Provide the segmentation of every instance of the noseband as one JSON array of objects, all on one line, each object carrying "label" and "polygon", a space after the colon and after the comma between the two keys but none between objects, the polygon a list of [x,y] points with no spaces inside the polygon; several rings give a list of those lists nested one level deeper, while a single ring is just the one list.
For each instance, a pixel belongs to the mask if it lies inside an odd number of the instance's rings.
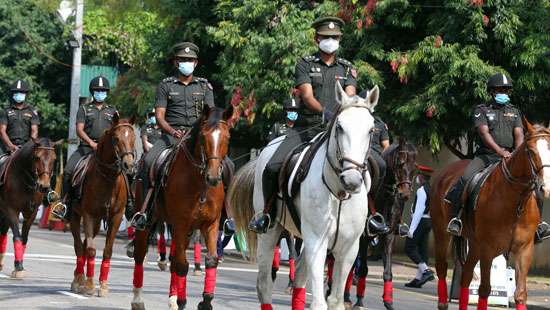
[{"label": "noseband", "polygon": [[[53,173],[50,169],[50,171],[46,170],[41,171],[36,167],[34,167],[34,176],[32,177],[35,181],[43,175],[46,175],[51,178],[51,177]],[[55,150],[54,147],[38,146],[37,147],[36,145],[35,150],[42,150],[53,151]]]}]

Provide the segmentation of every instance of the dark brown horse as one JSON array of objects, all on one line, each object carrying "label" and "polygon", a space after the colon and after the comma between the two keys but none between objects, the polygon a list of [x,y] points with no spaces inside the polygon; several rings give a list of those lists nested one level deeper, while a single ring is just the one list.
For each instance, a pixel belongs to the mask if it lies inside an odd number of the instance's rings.
[{"label": "dark brown horse", "polygon": [[[461,218],[464,224],[463,235],[469,246],[469,250],[462,268],[459,310],[467,310],[469,293],[468,287],[472,279],[475,265],[480,261],[481,275],[478,309],[487,309],[487,300],[491,291],[490,278],[492,260],[497,256],[503,254],[511,254],[515,257],[516,285],[515,297],[516,309],[526,309],[526,280],[533,254],[535,233],[540,216],[533,190],[539,186],[544,186],[545,196],[550,196],[550,130],[543,127],[533,126],[526,120],[523,121],[526,132],[524,143],[517,148],[509,159],[501,161],[491,173],[482,187],[474,210],[465,209]],[[436,254],[436,267],[438,278],[439,309],[448,309],[446,277],[447,271],[447,252],[451,236],[446,232],[449,205],[443,200],[448,190],[464,171],[468,162],[464,160],[449,165],[434,178],[430,198]]]},{"label": "dark brown horse", "polygon": [[[0,196],[0,271],[3,266],[3,260],[7,243],[7,231],[11,227],[13,235],[15,259],[14,261],[15,269],[12,273],[12,277],[19,278],[24,277],[23,258],[27,243],[30,228],[37,214],[38,208],[42,202],[46,193],[50,190],[50,182],[56,158],[54,147],[62,141],[54,143],[45,137],[30,141],[25,144],[10,157],[5,163],[5,174],[1,175]],[[21,233],[19,229],[19,213],[23,213],[24,221]]]},{"label": "dark brown horse", "polygon": [[[72,291],[91,295],[95,293],[94,274],[96,247],[94,240],[99,231],[102,219],[107,225],[106,243],[103,252],[103,258],[101,266],[99,296],[106,296],[108,292],[107,281],[114,239],[119,228],[128,198],[129,189],[126,175],[133,175],[136,158],[135,147],[135,134],[133,126],[133,120],[119,120],[118,112],[113,115],[112,127],[103,134],[98,143],[97,151],[92,153],[89,166],[84,176],[81,200],[74,203],[70,219],[71,231],[73,236],[75,253],[77,257],[73,280],[71,286]],[[84,226],[85,241],[81,240],[81,218]],[[84,277],[84,268],[86,264],[86,281]]]},{"label": "dark brown horse", "polygon": [[[218,232],[218,226],[224,202],[224,187],[222,183],[222,160],[227,156],[230,136],[230,125],[234,109],[230,107],[226,110],[205,106],[202,117],[188,134],[175,146],[176,156],[169,171],[166,185],[160,188],[156,201],[156,218],[161,221],[165,221],[172,226],[172,245],[176,248],[170,264],[171,278],[169,297],[170,309],[184,309],[186,304],[186,279],[189,264],[186,258],[186,251],[191,234],[194,229],[199,229],[205,238],[208,252],[205,259],[206,270],[203,300],[199,305],[198,309],[212,309],[211,303],[214,293],[216,278],[216,270],[218,262],[216,247]],[[134,298],[132,302],[132,309],[145,309],[142,297],[143,275],[143,263],[147,248],[147,238],[148,234],[147,230],[136,232],[134,257],[135,263],[133,284],[134,288]],[[141,198],[142,194],[138,191],[136,201],[138,205],[142,204]]]}]

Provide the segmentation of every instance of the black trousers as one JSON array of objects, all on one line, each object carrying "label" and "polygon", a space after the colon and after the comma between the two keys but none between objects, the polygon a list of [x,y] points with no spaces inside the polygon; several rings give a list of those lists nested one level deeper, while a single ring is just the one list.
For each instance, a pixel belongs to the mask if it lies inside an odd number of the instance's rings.
[{"label": "black trousers", "polygon": [[66,194],[70,192],[71,188],[71,181],[76,168],[77,162],[83,157],[93,152],[93,149],[88,145],[80,144],[76,151],[72,153],[66,163],[63,174],[62,193],[61,197],[65,197]]},{"label": "black trousers", "polygon": [[431,218],[422,218],[420,222],[413,235],[413,238],[406,238],[405,249],[406,254],[415,264],[424,263],[428,263],[429,258],[427,252],[428,239],[430,231],[432,227]]}]

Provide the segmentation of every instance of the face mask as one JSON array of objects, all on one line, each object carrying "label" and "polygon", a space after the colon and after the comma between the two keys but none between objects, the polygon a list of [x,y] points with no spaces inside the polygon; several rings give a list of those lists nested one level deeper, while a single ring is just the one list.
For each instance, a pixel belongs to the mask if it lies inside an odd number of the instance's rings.
[{"label": "face mask", "polygon": [[331,54],[335,52],[339,47],[339,41],[335,39],[331,38],[327,39],[325,39],[321,40],[319,44],[319,48],[324,52],[328,54]]},{"label": "face mask", "polygon": [[156,123],[156,117],[154,116],[150,117],[149,117],[147,121],[147,123],[151,125],[155,125]]},{"label": "face mask", "polygon": [[107,92],[105,91],[94,91],[93,98],[94,96],[95,101],[100,102],[104,102],[104,101],[107,97]]},{"label": "face mask", "polygon": [[510,100],[509,96],[506,94],[502,94],[500,93],[495,95],[495,100],[498,104],[503,105],[509,102]]},{"label": "face mask", "polygon": [[297,120],[298,116],[298,112],[294,111],[288,111],[287,114],[287,119],[294,122],[295,121]]},{"label": "face mask", "polygon": [[18,92],[13,94],[13,100],[17,103],[21,103],[25,101],[26,95],[25,93]]},{"label": "face mask", "polygon": [[193,73],[195,64],[193,63],[195,62],[179,62],[178,67],[179,70],[181,74],[182,74],[185,76],[189,76]]}]

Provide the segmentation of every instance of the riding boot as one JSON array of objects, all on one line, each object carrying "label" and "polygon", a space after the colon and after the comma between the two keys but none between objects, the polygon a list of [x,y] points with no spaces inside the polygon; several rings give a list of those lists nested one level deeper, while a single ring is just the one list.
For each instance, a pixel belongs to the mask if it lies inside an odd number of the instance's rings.
[{"label": "riding boot", "polygon": [[[152,197],[149,197],[149,201],[147,201],[147,205],[144,214],[138,210],[134,210],[130,221],[130,225],[136,229],[136,230],[141,231],[145,230],[147,225],[147,212],[150,208]],[[141,183],[137,181],[136,187],[141,186],[142,191],[141,193],[144,200],[147,199],[147,195],[149,190],[153,190],[149,186],[149,180],[147,174],[143,171],[140,179]],[[149,171],[147,170],[142,167],[145,171]],[[140,209],[143,206],[139,206]],[[126,214],[130,216],[130,213]],[[145,201],[142,202],[145,203]]]},{"label": "riding boot", "polygon": [[445,198],[445,201],[451,204],[452,208],[451,207],[450,220],[447,229],[449,233],[455,236],[460,236],[462,233],[462,229],[463,225],[459,215],[462,209],[462,195],[465,184],[461,177],[459,180],[447,194]]},{"label": "riding boot", "polygon": [[232,236],[235,232],[235,224],[234,219],[230,218],[229,218],[224,221],[223,230],[224,237],[225,236]]},{"label": "riding boot", "polygon": [[265,201],[263,213],[259,218],[253,218],[249,224],[249,229],[259,234],[266,233],[268,228],[271,227],[272,221],[271,215],[273,214],[277,190],[277,178],[278,173],[268,168],[266,168],[262,176],[262,185],[263,193]]}]

